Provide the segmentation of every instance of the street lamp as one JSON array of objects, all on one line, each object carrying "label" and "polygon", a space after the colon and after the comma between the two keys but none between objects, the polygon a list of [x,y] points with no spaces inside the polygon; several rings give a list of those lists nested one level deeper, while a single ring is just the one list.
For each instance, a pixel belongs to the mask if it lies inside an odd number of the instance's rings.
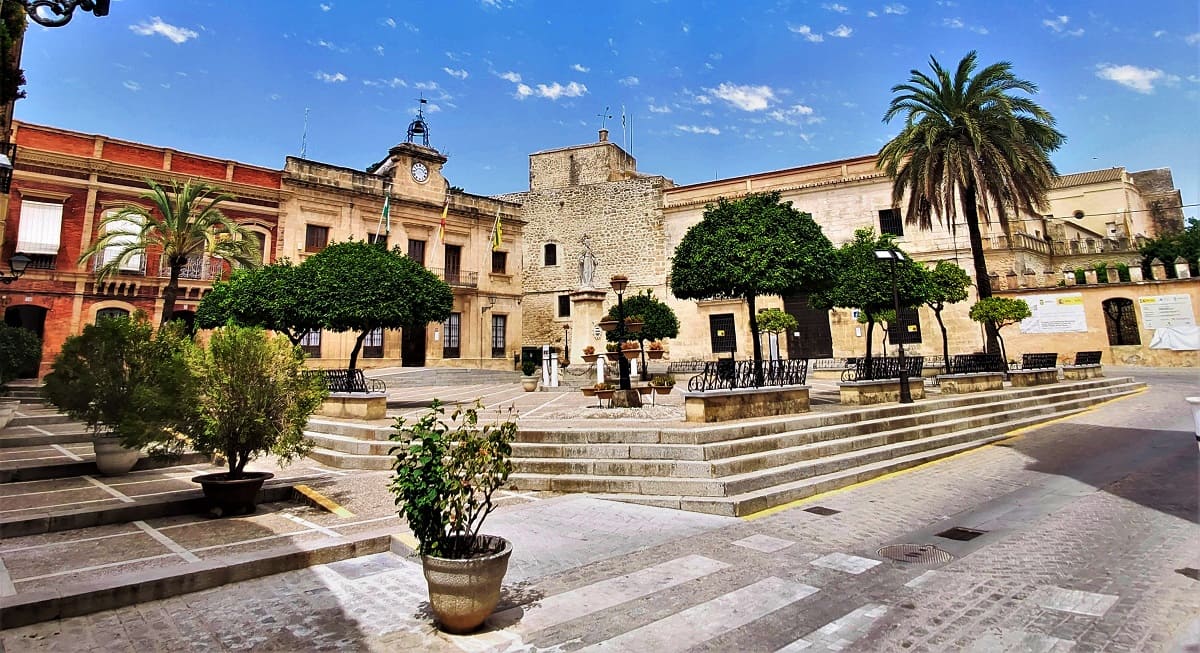
[{"label": "street lamp", "polygon": [[26,255],[21,253],[17,253],[9,259],[9,264],[12,275],[4,275],[0,272],[0,281],[6,285],[11,283],[22,276],[25,272],[32,259]]},{"label": "street lamp", "polygon": [[[610,284],[618,298],[618,343],[624,343],[626,334],[625,325],[625,316],[623,310],[623,294],[629,283],[628,278],[622,275],[615,275],[610,280]],[[630,363],[622,354],[618,357],[619,383],[619,390],[631,390],[630,373]]]},{"label": "street lamp", "polygon": [[913,402],[908,383],[905,355],[903,346],[905,337],[904,332],[897,328],[900,324],[900,305],[898,297],[897,272],[896,266],[898,261],[906,260],[904,253],[896,249],[874,250],[875,257],[879,260],[890,260],[894,308],[895,315],[889,329],[892,338],[898,345],[898,356],[900,395],[899,402],[905,404]]},{"label": "street lamp", "polygon": [[16,0],[24,9],[29,18],[40,25],[47,27],[57,27],[65,25],[72,19],[74,11],[78,8],[100,18],[109,14],[110,0]]}]

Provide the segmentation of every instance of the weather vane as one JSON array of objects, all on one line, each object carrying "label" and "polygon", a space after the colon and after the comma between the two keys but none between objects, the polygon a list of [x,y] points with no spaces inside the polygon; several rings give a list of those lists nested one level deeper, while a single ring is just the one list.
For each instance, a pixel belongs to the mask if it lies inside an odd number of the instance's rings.
[{"label": "weather vane", "polygon": [[605,128],[605,121],[608,119],[612,119],[613,115],[609,114],[610,107],[606,106],[601,114],[596,115],[601,118],[600,128],[603,129]]}]

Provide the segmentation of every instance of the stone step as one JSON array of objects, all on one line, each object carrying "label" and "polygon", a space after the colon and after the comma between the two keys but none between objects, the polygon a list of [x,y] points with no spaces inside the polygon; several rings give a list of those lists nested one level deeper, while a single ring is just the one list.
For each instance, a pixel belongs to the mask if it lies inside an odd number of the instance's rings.
[{"label": "stone step", "polygon": [[0,448],[24,447],[57,444],[61,445],[92,442],[92,434],[84,427],[73,423],[45,425],[52,428],[47,429],[37,426],[8,427],[0,435]]},{"label": "stone step", "polygon": [[15,398],[34,398],[41,399],[42,396],[40,388],[33,388],[26,387],[22,388],[10,388],[5,394],[6,397]]},{"label": "stone step", "polygon": [[71,420],[68,416],[52,410],[44,410],[46,411],[22,409],[23,415],[14,416],[9,423],[8,427],[25,426],[33,425],[38,426],[69,423]]},{"label": "stone step", "polygon": [[398,443],[387,441],[366,440],[348,436],[311,431],[305,431],[305,437],[312,441],[316,447],[349,454],[381,456],[388,457],[388,451]]},{"label": "stone step", "polygon": [[315,447],[309,452],[308,457],[330,467],[342,469],[387,470],[392,469],[393,457],[382,455],[374,455],[352,454],[319,447]]},{"label": "stone step", "polygon": [[322,418],[311,418],[308,422],[305,433],[320,433],[345,437],[368,441],[388,441],[393,431],[391,421],[374,423],[362,422],[339,421]]}]

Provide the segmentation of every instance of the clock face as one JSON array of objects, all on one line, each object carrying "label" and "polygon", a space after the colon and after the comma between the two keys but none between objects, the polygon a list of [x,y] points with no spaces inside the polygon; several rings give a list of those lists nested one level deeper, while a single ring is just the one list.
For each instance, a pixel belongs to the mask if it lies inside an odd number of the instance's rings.
[{"label": "clock face", "polygon": [[414,180],[420,183],[423,183],[427,181],[429,177],[429,169],[424,163],[416,162],[411,166],[411,173]]}]

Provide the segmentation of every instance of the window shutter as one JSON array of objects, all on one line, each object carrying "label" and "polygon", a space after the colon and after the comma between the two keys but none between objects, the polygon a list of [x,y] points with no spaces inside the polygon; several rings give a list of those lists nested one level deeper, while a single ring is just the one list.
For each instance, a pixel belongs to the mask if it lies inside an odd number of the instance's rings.
[{"label": "window shutter", "polygon": [[[137,235],[141,229],[141,224],[136,218],[128,217],[124,219],[108,223],[106,227],[107,234],[117,232],[129,235],[118,236],[111,240],[109,246],[105,248],[101,264],[105,264],[113,260],[118,256],[124,245],[137,241]],[[139,272],[143,271],[143,253],[138,253],[131,257],[119,267],[120,271]]]},{"label": "window shutter", "polygon": [[21,210],[16,251],[27,254],[38,254],[56,256],[60,250],[63,205],[59,203],[49,203],[24,200],[21,204]]}]

